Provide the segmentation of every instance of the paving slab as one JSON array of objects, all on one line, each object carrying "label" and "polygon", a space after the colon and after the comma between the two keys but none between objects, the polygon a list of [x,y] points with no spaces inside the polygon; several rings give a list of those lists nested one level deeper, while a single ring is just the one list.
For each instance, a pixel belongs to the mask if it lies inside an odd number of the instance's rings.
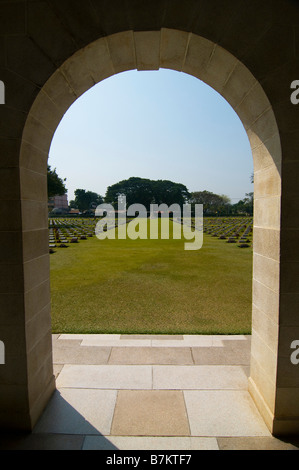
[{"label": "paving slab", "polygon": [[53,350],[53,364],[84,364],[88,365],[107,364],[108,362],[111,351],[111,347],[85,347],[80,345],[76,345],[72,347],[68,346],[66,347],[58,345]]},{"label": "paving slab", "polygon": [[261,437],[257,438],[253,437],[242,437],[238,438],[229,437],[225,438],[219,438],[217,439],[220,450],[263,450],[299,450],[299,438],[295,439],[286,440],[282,440],[272,437]]},{"label": "paving slab", "polygon": [[34,429],[35,434],[47,433],[76,435],[93,434],[109,435],[117,396],[117,392],[113,390],[67,389],[63,389],[55,392],[44,413]]},{"label": "paving slab", "polygon": [[120,340],[148,340],[152,341],[153,340],[170,341],[174,341],[178,340],[181,341],[185,340],[183,335],[132,335],[128,334],[128,335],[123,334],[120,336]]},{"label": "paving slab", "polygon": [[193,364],[193,360],[190,348],[172,348],[171,346],[167,348],[160,348],[146,347],[140,348],[136,347],[126,348],[116,347],[118,348],[112,348],[111,354],[109,360],[109,364],[159,364],[176,365],[180,364],[189,365]]},{"label": "paving slab", "polygon": [[[212,347],[213,343],[213,335],[184,335],[182,340],[175,340],[171,341],[171,348],[172,347],[180,347],[178,348],[185,347]],[[160,338],[161,339],[153,339],[151,343],[152,347],[170,347],[170,346],[167,342]],[[223,346],[220,343],[219,346]]]},{"label": "paving slab", "polygon": [[111,435],[121,436],[190,436],[190,431],[183,393],[180,391],[131,391],[120,391],[118,394],[111,431]]},{"label": "paving slab", "polygon": [[216,438],[177,437],[147,437],[133,436],[135,437],[127,436],[110,436],[106,438],[98,436],[87,436],[85,439],[82,450],[116,450],[152,450],[156,451],[160,450],[181,451],[198,450],[203,451],[205,450],[212,451],[220,450]]},{"label": "paving slab", "polygon": [[135,339],[121,340],[118,338],[113,339],[97,337],[96,335],[93,335],[89,338],[83,338],[81,345],[88,347],[93,346],[102,347],[106,346],[113,347],[151,347],[151,340],[147,339],[139,339],[141,340]]},{"label": "paving slab", "polygon": [[97,341],[104,340],[110,340],[108,341],[115,340],[119,340],[121,335],[117,334],[60,334],[58,340],[87,340],[91,339],[92,340],[99,340]]},{"label": "paving slab", "polygon": [[241,436],[245,437],[263,436],[270,437],[271,435],[269,431],[257,410],[248,392],[243,391],[211,390],[209,391],[184,391],[184,395],[188,414],[191,432],[191,436],[201,436],[234,437]]},{"label": "paving slab", "polygon": [[249,342],[250,342],[251,338],[251,336],[249,335],[213,335],[212,338],[212,346],[224,346],[224,342],[240,341]]},{"label": "paving slab", "polygon": [[58,339],[60,335],[58,334],[52,334],[52,341],[54,342]]},{"label": "paving slab", "polygon": [[173,389],[190,390],[220,389],[243,390],[248,390],[248,378],[242,366],[212,365],[211,366],[203,365],[195,366],[153,366],[153,389]]},{"label": "paving slab", "polygon": [[142,366],[112,365],[65,365],[58,377],[56,384],[58,388],[84,388],[107,389],[112,389],[116,390],[121,389],[152,389],[152,366]]},{"label": "paving slab", "polygon": [[74,349],[80,347],[82,340],[76,340],[72,339],[66,340],[57,339],[53,344],[54,349],[58,348],[61,349]]},{"label": "paving slab", "polygon": [[63,364],[53,364],[53,371],[55,378],[56,380],[61,371],[63,367]]},{"label": "paving slab", "polygon": [[220,344],[222,345],[221,347],[223,351],[233,351],[237,354],[246,352],[244,353],[250,354],[251,350],[251,340],[247,339],[244,340],[240,339],[228,340],[230,339],[218,341],[220,340],[218,339],[213,341],[213,346],[214,350],[216,348],[220,349]]},{"label": "paving slab", "polygon": [[200,347],[202,348],[194,347],[192,349],[192,355],[194,360],[194,364],[201,365],[250,365],[250,350],[244,349],[239,346],[238,348],[230,347],[216,347],[208,348]]}]

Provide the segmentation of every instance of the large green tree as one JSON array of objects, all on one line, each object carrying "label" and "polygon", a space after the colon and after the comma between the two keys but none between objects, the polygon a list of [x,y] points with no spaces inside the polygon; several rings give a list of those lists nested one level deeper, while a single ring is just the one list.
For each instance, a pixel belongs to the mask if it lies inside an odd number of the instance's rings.
[{"label": "large green tree", "polygon": [[225,215],[229,215],[231,207],[230,200],[227,196],[215,194],[206,190],[204,191],[191,192],[191,197],[189,202],[193,205],[198,204],[203,204],[203,214],[207,216],[211,216],[218,215],[218,216]]},{"label": "large green tree", "polygon": [[190,196],[188,189],[184,185],[166,180],[158,180],[156,181],[148,179],[136,177],[132,177],[130,178],[119,182],[109,187],[108,187],[105,198],[105,202],[111,204],[116,208],[118,204],[118,198],[122,196],[126,196],[127,207],[133,204],[143,204],[149,212],[150,209],[150,204],[166,204],[169,206],[173,204],[178,204],[181,206],[187,202]]},{"label": "large green tree", "polygon": [[82,212],[87,210],[94,209],[99,205],[103,203],[103,197],[96,193],[91,191],[87,191],[83,189],[77,189],[75,192],[75,200],[71,201],[72,205],[72,207],[76,207],[77,208]]},{"label": "large green tree", "polygon": [[168,180],[159,180],[152,182],[154,194],[154,202],[159,205],[164,203],[170,206],[173,204],[178,204],[182,207],[186,203],[187,203],[190,197],[190,194],[186,186],[182,184],[173,182]]},{"label": "large green tree", "polygon": [[234,214],[239,215],[244,215],[253,216],[254,208],[254,193],[252,192],[250,193],[246,193],[246,197],[242,200],[241,200],[236,204],[234,205],[232,209]]},{"label": "large green tree", "polygon": [[59,196],[63,195],[67,193],[67,188],[66,190],[65,183],[66,179],[62,179],[58,176],[56,169],[52,170],[49,164],[47,167],[47,177],[48,193],[48,197],[50,198],[55,196]]}]

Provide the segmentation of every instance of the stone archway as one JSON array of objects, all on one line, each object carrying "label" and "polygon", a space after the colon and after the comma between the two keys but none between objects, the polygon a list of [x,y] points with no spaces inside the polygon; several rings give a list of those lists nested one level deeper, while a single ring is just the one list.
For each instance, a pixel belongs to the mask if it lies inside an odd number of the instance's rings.
[{"label": "stone archway", "polygon": [[[5,203],[1,207],[1,260],[0,275],[2,320],[1,339],[5,343],[7,362],[1,376],[0,388],[3,399],[0,410],[0,424],[3,429],[32,429],[55,388],[52,369],[50,307],[46,177],[47,156],[54,132],[67,109],[84,92],[103,79],[126,70],[153,70],[168,68],[188,73],[206,82],[223,96],[237,112],[247,132],[253,153],[255,177],[255,205],[252,351],[249,389],[272,434],[288,434],[298,432],[299,426],[298,393],[298,372],[290,360],[290,346],[298,330],[298,248],[294,242],[298,233],[298,216],[293,219],[291,209],[296,203],[296,177],[299,171],[294,144],[299,121],[289,100],[290,75],[295,66],[291,60],[263,81],[257,78],[268,51],[266,47],[250,70],[244,63],[220,44],[192,32],[164,27],[154,30],[124,29],[96,40],[81,48],[53,69],[48,80],[40,79],[43,86],[38,90],[31,91],[32,79],[26,81],[22,105],[6,105],[5,110],[7,119],[2,134],[3,151],[1,155],[3,166],[0,179],[2,186],[0,195]],[[12,89],[22,83],[11,70],[7,68],[5,78]],[[280,93],[278,83],[281,72],[288,89]],[[14,97],[8,93],[8,99]]]},{"label": "stone archway", "polygon": [[[146,70],[169,68],[188,73],[203,80],[223,95],[239,115],[247,131],[251,144],[254,158],[255,178],[255,202],[257,207],[255,217],[254,290],[255,294],[254,308],[260,312],[254,316],[252,359],[252,366],[250,384],[253,395],[259,400],[265,395],[260,390],[261,385],[259,381],[261,375],[267,374],[267,385],[271,390],[271,381],[274,388],[267,397],[267,402],[274,404],[275,377],[276,369],[274,365],[276,360],[275,345],[278,341],[278,327],[275,334],[275,321],[269,322],[260,299],[264,296],[257,294],[258,289],[271,288],[279,295],[279,228],[281,183],[280,174],[281,162],[280,141],[274,114],[270,104],[260,85],[242,63],[225,50],[210,41],[195,35],[174,30],[164,29],[160,32],[138,32],[128,31],[100,39],[81,50],[64,63],[45,85],[39,94],[30,111],[24,130],[21,150],[20,165],[28,157],[28,144],[32,153],[32,148],[43,150],[41,161],[48,157],[47,146],[51,143],[52,137],[61,118],[72,102],[96,83],[109,76],[131,69]],[[28,198],[28,192],[37,187],[25,174],[22,187],[24,200]],[[264,336],[262,320],[272,331],[273,337],[271,345]],[[268,356],[259,357],[260,349],[266,347],[270,349]],[[38,254],[36,249],[37,243],[35,229],[34,256]],[[270,407],[264,417],[270,422]],[[45,233],[40,233],[46,247]],[[264,242],[265,230],[269,239]],[[269,286],[263,281],[266,274]],[[42,266],[37,266],[35,271],[42,270]],[[42,180],[39,189],[44,190]],[[68,101],[62,102],[66,96]],[[47,140],[43,132],[47,132]],[[45,256],[45,272],[47,261]],[[271,144],[271,154],[268,148]]]}]

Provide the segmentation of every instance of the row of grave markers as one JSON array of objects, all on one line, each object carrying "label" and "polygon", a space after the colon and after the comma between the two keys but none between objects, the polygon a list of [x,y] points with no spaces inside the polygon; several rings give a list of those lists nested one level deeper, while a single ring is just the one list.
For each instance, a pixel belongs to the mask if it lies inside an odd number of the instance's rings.
[{"label": "row of grave markers", "polygon": [[[66,248],[72,244],[76,244],[83,240],[94,237],[96,225],[98,221],[97,219],[49,219],[49,249],[50,253],[54,252],[55,248]],[[253,218],[239,218],[204,218],[203,232],[208,235],[221,240],[225,240],[228,243],[235,243],[242,248],[248,248],[252,246]],[[107,230],[114,227],[111,225]]]}]

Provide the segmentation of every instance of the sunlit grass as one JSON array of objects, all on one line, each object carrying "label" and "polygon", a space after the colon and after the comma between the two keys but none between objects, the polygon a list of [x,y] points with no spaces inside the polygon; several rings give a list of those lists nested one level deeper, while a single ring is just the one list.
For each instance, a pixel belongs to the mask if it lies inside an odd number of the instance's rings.
[{"label": "sunlit grass", "polygon": [[99,240],[95,238],[80,242],[80,245],[71,245],[66,249],[57,249],[55,254],[51,256],[52,323],[53,333],[87,333],[192,334],[251,334],[252,249],[243,249],[205,235],[202,249],[197,251],[184,251],[184,240]]}]

